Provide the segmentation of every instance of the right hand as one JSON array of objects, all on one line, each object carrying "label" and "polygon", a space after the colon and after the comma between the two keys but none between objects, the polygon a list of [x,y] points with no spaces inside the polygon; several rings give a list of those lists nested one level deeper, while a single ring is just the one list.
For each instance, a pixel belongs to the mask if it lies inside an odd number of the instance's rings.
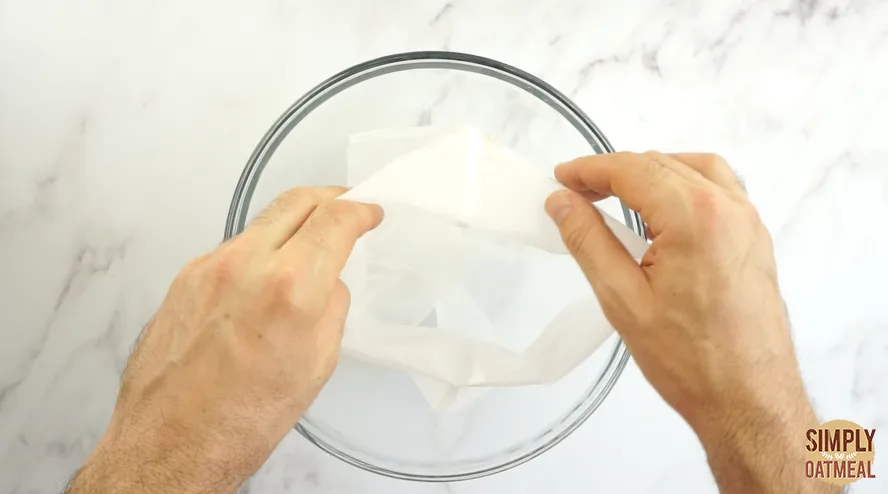
[{"label": "right hand", "polygon": [[[686,419],[705,442],[707,432],[719,437],[755,416],[802,427],[817,425],[801,382],[785,308],[779,289],[771,238],[737,177],[723,159],[715,155],[695,154],[668,155],[652,152],[643,154],[621,153],[580,158],[556,167],[556,178],[571,190],[556,192],[545,206],[559,227],[565,243],[590,282],[608,319],[621,335],[642,372],[663,398]],[[588,201],[613,195],[641,214],[654,240],[639,266],[605,225],[597,210]]]}]

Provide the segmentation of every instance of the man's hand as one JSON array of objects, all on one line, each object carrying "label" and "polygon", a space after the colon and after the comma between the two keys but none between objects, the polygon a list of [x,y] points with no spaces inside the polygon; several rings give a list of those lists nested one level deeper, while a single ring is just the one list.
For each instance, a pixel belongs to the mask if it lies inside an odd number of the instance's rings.
[{"label": "man's hand", "polygon": [[345,191],[341,188],[295,189],[281,196],[241,234],[210,253],[191,262],[175,279],[161,307],[138,341],[123,377],[117,403],[107,433],[68,489],[70,493],[133,492],[234,492],[263,462],[310,405],[337,364],[344,321],[349,305],[349,293],[338,277],[357,239],[380,223],[383,211],[377,206],[334,200]]},{"label": "man's hand", "polygon": [[[833,492],[829,486],[804,477],[804,433],[818,424],[803,388],[778,283],[771,239],[737,177],[720,156],[693,154],[668,155],[652,152],[643,154],[622,153],[581,158],[556,168],[556,177],[570,190],[554,193],[545,206],[560,228],[565,243],[587,276],[609,320],[620,333],[642,372],[667,402],[687,420],[705,446],[717,481],[723,492]],[[629,207],[639,212],[648,226],[653,243],[639,265],[627,253],[588,201],[612,195],[617,196]]]}]

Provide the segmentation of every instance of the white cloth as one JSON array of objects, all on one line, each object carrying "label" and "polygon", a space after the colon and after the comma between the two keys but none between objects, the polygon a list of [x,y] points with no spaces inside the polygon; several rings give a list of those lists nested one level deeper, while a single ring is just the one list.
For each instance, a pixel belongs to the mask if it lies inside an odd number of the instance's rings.
[{"label": "white cloth", "polygon": [[[566,375],[596,350],[613,332],[574,260],[568,256],[557,229],[544,210],[545,199],[562,187],[541,168],[475,129],[444,130],[422,127],[368,132],[351,137],[348,152],[348,181],[353,187],[341,199],[381,204],[387,214],[382,224],[359,241],[342,275],[353,300],[342,346],[347,355],[410,373],[432,407],[441,414],[453,411],[476,399],[486,387],[550,383]],[[634,258],[641,259],[649,244],[618,221],[602,212],[609,226]]]}]

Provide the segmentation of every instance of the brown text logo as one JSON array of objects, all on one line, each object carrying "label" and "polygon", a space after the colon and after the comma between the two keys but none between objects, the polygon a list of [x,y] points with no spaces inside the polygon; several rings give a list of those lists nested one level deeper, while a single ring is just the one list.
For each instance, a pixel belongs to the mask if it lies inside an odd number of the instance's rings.
[{"label": "brown text logo", "polygon": [[806,477],[819,479],[825,482],[838,485],[849,484],[863,478],[874,478],[873,465],[875,452],[874,443],[875,429],[865,429],[853,422],[842,420],[835,420],[824,423],[815,429],[807,429],[806,436],[807,442],[806,447],[807,459],[805,465]]}]

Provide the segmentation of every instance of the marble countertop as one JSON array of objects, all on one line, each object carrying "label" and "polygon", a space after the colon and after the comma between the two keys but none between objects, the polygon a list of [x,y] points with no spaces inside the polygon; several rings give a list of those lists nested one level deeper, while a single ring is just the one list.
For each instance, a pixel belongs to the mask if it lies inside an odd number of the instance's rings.
[{"label": "marble countertop", "polygon": [[[133,0],[128,2],[36,0],[0,3],[0,492],[56,493],[102,434],[133,339],[159,303],[172,276],[186,260],[217,245],[235,182],[254,145],[281,111],[312,86],[339,69],[384,54],[425,48],[465,51],[499,59],[536,74],[571,96],[597,123],[618,149],[711,150],[723,154],[739,170],[775,239],[781,280],[806,381],[821,417],[850,419],[866,427],[888,430],[888,307],[884,285],[888,271],[882,252],[888,236],[884,215],[888,208],[888,4],[882,0],[702,0],[424,1],[329,2],[202,0]],[[243,492],[297,493],[716,492],[697,438],[630,365],[610,397],[583,427],[550,452],[519,468],[483,480],[449,485],[420,485],[382,478],[344,465],[291,433]],[[876,459],[876,479],[855,483],[855,492],[886,492],[888,459]]]}]

